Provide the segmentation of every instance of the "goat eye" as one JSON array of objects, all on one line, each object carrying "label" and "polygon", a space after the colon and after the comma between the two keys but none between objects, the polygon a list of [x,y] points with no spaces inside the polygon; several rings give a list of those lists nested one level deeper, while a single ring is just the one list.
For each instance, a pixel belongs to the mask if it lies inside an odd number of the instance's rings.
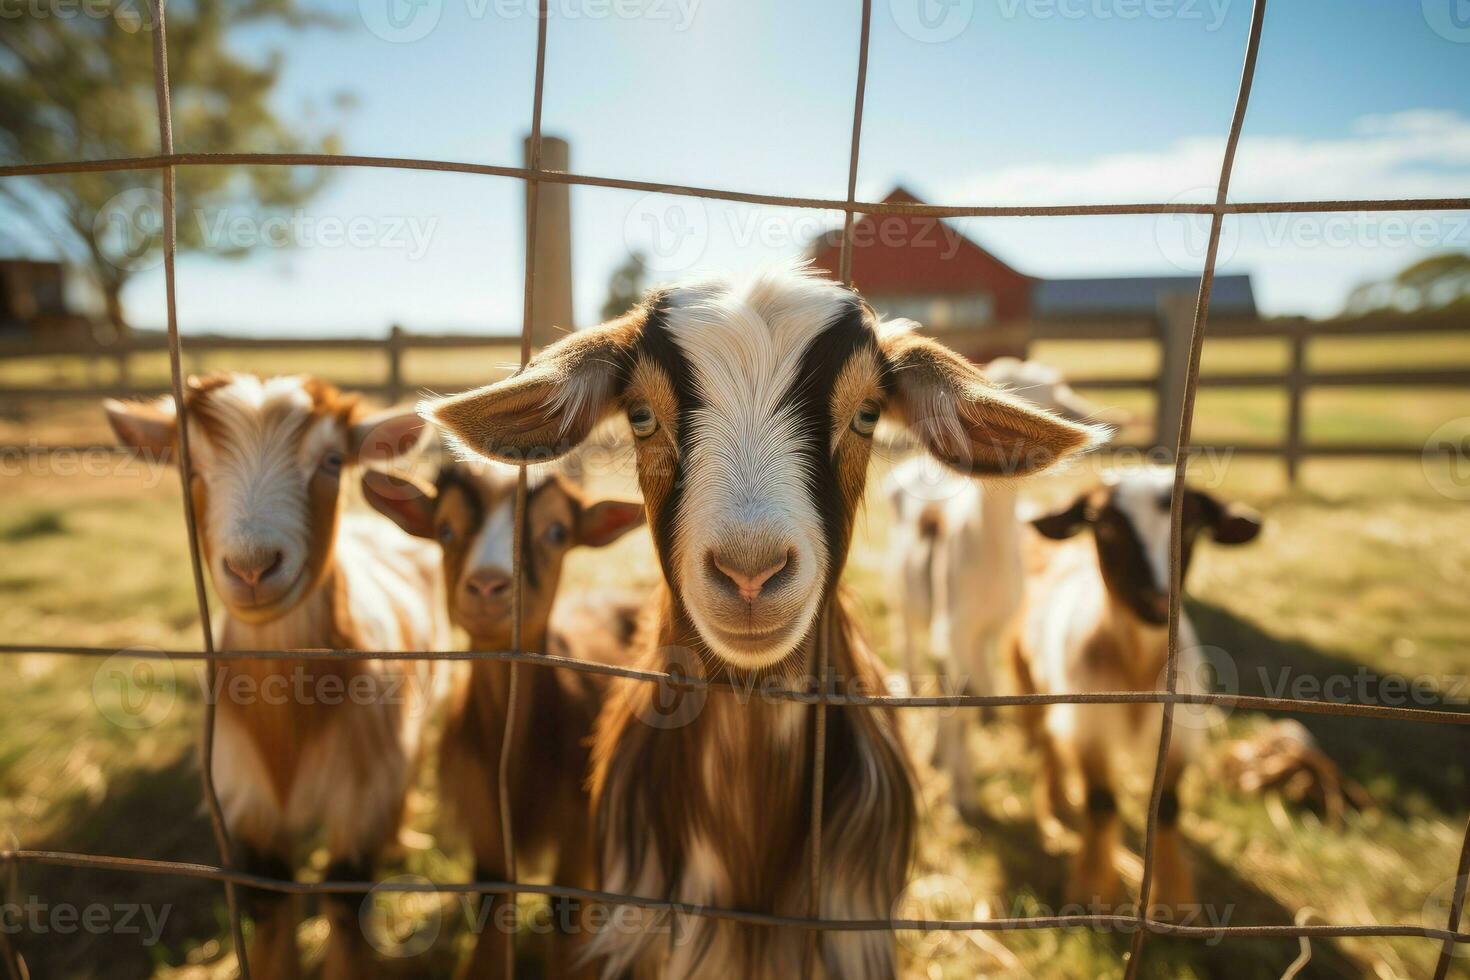
[{"label": "goat eye", "polygon": [[876,429],[880,415],[880,407],[872,402],[865,402],[854,415],[850,425],[853,432],[865,437],[871,437]]},{"label": "goat eye", "polygon": [[546,541],[553,545],[562,545],[567,539],[567,529],[565,525],[559,522],[554,522],[548,526],[544,533]]},{"label": "goat eye", "polygon": [[343,456],[341,452],[336,450],[329,450],[323,456],[320,463],[321,469],[330,474],[336,474],[340,472],[343,465]]},{"label": "goat eye", "polygon": [[437,531],[437,537],[440,542],[444,544],[448,544],[452,542],[455,536],[453,527],[448,522],[440,525]]},{"label": "goat eye", "polygon": [[635,436],[641,439],[652,435],[658,429],[658,422],[651,408],[645,404],[640,404],[632,408],[628,413],[628,419]]}]

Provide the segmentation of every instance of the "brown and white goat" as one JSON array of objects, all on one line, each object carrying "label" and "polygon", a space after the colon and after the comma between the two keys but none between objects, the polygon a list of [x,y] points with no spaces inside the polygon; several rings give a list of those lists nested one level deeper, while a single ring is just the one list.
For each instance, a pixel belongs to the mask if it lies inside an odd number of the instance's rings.
[{"label": "brown and white goat", "polygon": [[[1022,545],[1025,530],[1017,515],[1019,481],[996,481],[983,485],[951,473],[938,473],[929,459],[916,457],[896,466],[885,483],[895,516],[890,545],[900,596],[901,647],[911,687],[917,685],[925,632],[945,666],[950,693],[995,694],[1001,640],[1021,604],[1024,588]],[[984,366],[985,378],[1043,409],[1075,422],[1117,422],[1121,416],[1089,405],[1050,365],[1003,356]],[[966,815],[976,808],[975,781],[968,746],[969,729],[978,712],[964,709],[942,717],[936,736],[934,759],[950,775],[950,798],[957,810]]]},{"label": "brown and white goat", "polygon": [[[344,470],[361,461],[391,457],[418,440],[422,420],[402,411],[367,417],[354,398],[314,378],[217,374],[188,380],[185,394],[193,465],[191,487],[204,561],[222,603],[214,633],[220,651],[324,648],[390,651],[441,648],[448,640],[440,572],[432,550],[373,515],[342,514],[340,492]],[[370,880],[377,857],[397,836],[432,677],[428,664],[366,659],[308,660],[282,658],[219,661],[212,772],[225,821],[244,870],[290,879],[304,844],[323,833],[332,880]],[[246,891],[255,929],[248,957],[255,975],[276,978],[298,975],[295,902],[280,894]],[[106,402],[108,418],[122,442],[160,456],[176,447],[179,426],[171,398],[152,403]],[[356,978],[371,969],[371,955],[358,921],[359,896],[332,896],[325,901],[332,928],[324,975]]]},{"label": "brown and white goat", "polygon": [[[523,867],[554,855],[553,883],[591,889],[596,883],[587,788],[591,737],[608,683],[603,678],[567,669],[521,668],[508,785],[518,862]],[[490,464],[449,463],[441,467],[433,486],[382,472],[365,473],[362,487],[369,502],[410,534],[440,542],[451,618],[469,634],[471,650],[504,651],[513,648],[512,621],[515,471]],[[604,547],[644,521],[642,503],[617,500],[590,501],[581,489],[558,474],[532,480],[526,500],[526,533],[522,542],[522,650],[606,662],[625,661],[642,599],[613,593],[587,593],[556,599],[563,562],[572,547]],[[479,880],[506,880],[498,775],[507,713],[510,664],[477,661],[457,677],[440,747],[440,790],[458,826],[469,838]],[[501,927],[497,910],[503,899],[496,897],[480,919],[485,925],[464,974],[475,977],[503,976],[509,931]],[[558,936],[550,976],[569,976],[573,973],[575,937]],[[553,902],[554,925],[569,924],[568,912]]]},{"label": "brown and white goat", "polygon": [[[803,272],[781,268],[735,282],[715,278],[655,292],[628,315],[549,346],[517,377],[427,406],[432,418],[467,447],[508,462],[564,454],[610,415],[624,413],[635,437],[638,474],[666,586],[656,601],[657,627],[645,632],[645,665],[748,685],[770,680],[796,687],[815,685],[819,638],[827,635],[834,690],[881,692],[880,665],[860,639],[836,592],[864,489],[874,429],[885,411],[910,424],[934,454],[963,471],[979,474],[1038,470],[1092,443],[1095,433],[1049,416],[997,390],[948,348],[907,331],[880,334],[875,316],[852,290]],[[653,684],[622,683],[599,721],[592,779],[602,888],[651,898],[800,916],[815,908],[826,918],[887,918],[905,883],[916,817],[910,769],[892,711],[834,706],[827,711],[821,880],[813,897],[809,869],[815,709],[788,701],[711,691],[704,706],[673,717],[658,710]],[[790,977],[801,969],[810,934],[679,915],[675,937],[652,934],[653,917],[621,917],[592,940],[605,975]],[[817,972],[853,980],[896,974],[891,932],[821,932]]]},{"label": "brown and white goat", "polygon": [[[1167,656],[1170,511],[1173,472],[1162,468],[1138,467],[1108,475],[1103,486],[1080,495],[1069,507],[1032,522],[1045,537],[1062,541],[1091,527],[1093,543],[1076,542],[1058,549],[1028,586],[1027,600],[1008,639],[1006,652],[1020,693],[1050,694],[1162,690]],[[1121,897],[1115,860],[1119,837],[1115,767],[1155,757],[1162,710],[1161,704],[1063,704],[1019,708],[1029,733],[1042,752],[1043,774],[1038,796],[1044,819],[1075,815],[1074,790],[1080,790],[1082,843],[1069,888],[1069,899],[1106,909]],[[1178,708],[1164,778],[1156,843],[1156,884],[1150,902],[1176,907],[1192,902],[1192,876],[1181,849],[1177,785],[1209,724],[1206,714]],[[1182,571],[1187,571],[1196,539],[1206,531],[1215,542],[1231,546],[1252,540],[1260,530],[1260,518],[1241,506],[1223,503],[1203,491],[1187,489],[1184,497]],[[1204,666],[1191,623],[1180,611],[1177,690],[1199,693]]]}]

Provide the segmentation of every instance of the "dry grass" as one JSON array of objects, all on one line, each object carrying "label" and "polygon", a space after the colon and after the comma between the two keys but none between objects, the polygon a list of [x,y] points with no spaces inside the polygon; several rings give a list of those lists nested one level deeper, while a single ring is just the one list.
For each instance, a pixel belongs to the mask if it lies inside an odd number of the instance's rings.
[{"label": "dry grass", "polygon": [[[1294,678],[1395,674],[1432,677],[1442,696],[1468,671],[1462,592],[1470,570],[1470,515],[1463,506],[1407,492],[1391,498],[1284,496],[1268,491],[1246,494],[1268,509],[1269,531],[1249,549],[1204,549],[1191,579],[1192,610],[1205,642],[1225,651],[1245,693],[1262,693],[1284,669]],[[1215,777],[1223,743],[1257,729],[1265,720],[1240,712],[1220,721],[1211,753],[1185,783],[1185,831],[1214,914],[1234,924],[1289,922],[1300,915],[1345,922],[1430,922],[1455,860],[1466,816],[1468,740],[1463,729],[1307,718],[1324,747],[1384,804],[1332,828],[1273,799],[1242,794]],[[160,700],[123,703],[115,672],[134,663],[31,656],[0,663],[23,709],[0,714],[0,828],[27,845],[210,861],[214,851],[200,809],[192,750],[200,700],[193,666],[182,662],[132,680]],[[0,574],[0,630],[15,641],[188,647],[198,642],[176,483],[171,474],[12,480],[0,528],[8,560]],[[943,805],[944,779],[921,766],[927,807],[912,899],[957,916],[1040,914],[1059,906],[1068,842],[1043,840],[1030,817],[1033,763],[1004,711],[975,735],[984,814],[975,827],[962,823]],[[21,888],[53,902],[143,902],[172,908],[159,946],[144,948],[134,936],[109,935],[57,944],[27,937],[23,942],[40,975],[141,976],[157,971],[203,975],[224,970],[219,887],[170,879],[26,869]],[[1074,932],[902,937],[908,974],[930,976],[1115,976],[1128,936]],[[1276,977],[1299,953],[1296,943],[1150,941],[1149,977]],[[1305,976],[1422,976],[1436,953],[1434,943],[1399,940],[1316,942]],[[891,596],[885,551],[887,511],[875,498],[860,527],[849,573],[876,648],[889,655]],[[431,772],[415,796],[408,842],[387,869],[454,879],[468,874],[463,851],[439,835]],[[609,562],[574,556],[567,587],[651,579],[655,573],[646,533],[619,543]],[[404,964],[411,974],[445,967],[463,930],[463,909],[450,899],[438,910],[442,936],[429,955]],[[926,758],[935,714],[911,708],[903,719],[919,759]],[[1132,849],[1140,848],[1142,787],[1125,806]],[[1229,466],[1224,486],[1255,484],[1251,474]],[[309,923],[302,935],[319,947],[322,927]],[[156,722],[144,728],[121,727],[140,715]],[[1416,482],[1412,466],[1398,476],[1406,489]]]},{"label": "dry grass", "polygon": [[[1195,483],[1261,506],[1270,522],[1260,541],[1241,549],[1202,548],[1189,584],[1195,624],[1243,693],[1275,693],[1282,683],[1348,678],[1350,696],[1384,696],[1383,675],[1424,679],[1423,697],[1465,711],[1470,661],[1463,593],[1470,578],[1470,509],[1437,493],[1419,462],[1324,460],[1307,463],[1299,489],[1286,489],[1278,462],[1205,455],[1191,467]],[[1225,744],[1258,730],[1268,719],[1239,711],[1217,719],[1210,752],[1184,783],[1186,836],[1213,914],[1234,924],[1324,921],[1444,925],[1444,904],[1470,802],[1470,740],[1465,729],[1313,717],[1304,719],[1326,751],[1382,804],[1332,827],[1275,799],[1233,790],[1218,772]],[[162,662],[150,676],[125,654],[114,661],[21,655],[0,661],[15,707],[0,713],[0,835],[26,845],[209,862],[216,856],[200,807],[194,753],[201,699],[195,664]],[[176,474],[101,458],[8,465],[0,479],[0,633],[10,642],[187,648],[199,643]],[[972,827],[944,806],[944,779],[921,764],[926,814],[910,900],[951,916],[1042,914],[1060,904],[1069,841],[1043,839],[1030,816],[1034,765],[1012,720],[1001,711],[974,735],[983,813]],[[230,967],[221,891],[216,884],[27,867],[19,889],[53,905],[132,902],[170,910],[158,944],[145,947],[136,935],[21,936],[35,976],[224,976]],[[1080,932],[901,937],[907,976],[1102,977],[1119,975],[1129,936]],[[1465,392],[1318,393],[1310,405],[1313,437],[1419,440],[1446,418],[1470,414]],[[1297,942],[1154,941],[1149,942],[1146,977],[1278,977],[1301,952]],[[890,661],[894,589],[888,577],[886,506],[874,495],[860,524],[848,573],[875,648]],[[1316,941],[1301,976],[1393,978],[1425,976],[1439,946],[1415,940]],[[441,834],[432,772],[426,772],[411,804],[410,834],[385,871],[463,880],[469,872],[463,848]],[[1204,441],[1272,438],[1283,411],[1271,393],[1206,391],[1196,435]],[[0,421],[0,441],[107,441],[95,403],[70,406],[14,409]],[[657,573],[645,532],[603,554],[572,557],[566,588],[652,582]],[[441,931],[429,954],[397,963],[403,976],[445,972],[464,936],[464,909],[448,898],[429,914]],[[488,380],[500,358],[449,354],[444,362],[415,365],[409,381],[454,371],[467,382]],[[1402,363],[1403,348],[1321,348],[1322,367]],[[1207,359],[1207,370],[1257,370],[1277,355],[1266,342],[1248,346]],[[914,708],[903,719],[918,759],[926,760],[936,715]],[[377,376],[380,367],[362,360],[305,365],[344,378]],[[1031,488],[1039,499],[1058,500],[1089,475],[1085,467],[1068,478]],[[1140,849],[1142,786],[1124,805],[1131,849]],[[1118,372],[1131,374],[1147,348],[1110,347]],[[320,920],[303,927],[308,947],[320,952]],[[531,976],[537,937],[527,931],[522,943]],[[1470,352],[1452,345],[1433,355],[1462,363]]]}]

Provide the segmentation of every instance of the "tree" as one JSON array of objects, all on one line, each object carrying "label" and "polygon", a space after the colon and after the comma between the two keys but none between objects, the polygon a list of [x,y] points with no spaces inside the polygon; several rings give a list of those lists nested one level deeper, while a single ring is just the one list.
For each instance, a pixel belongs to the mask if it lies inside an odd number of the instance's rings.
[{"label": "tree", "polygon": [[1366,283],[1355,288],[1349,295],[1345,311],[1354,315],[1386,310],[1418,312],[1470,306],[1470,253],[1449,252],[1424,259],[1410,265],[1388,280]]},{"label": "tree", "polygon": [[640,302],[647,285],[646,259],[641,251],[634,251],[612,273],[609,280],[607,298],[602,309],[602,319],[608,320],[621,315]]},{"label": "tree", "polygon": [[[0,35],[0,162],[14,164],[156,155],[160,148],[152,56],[152,15],[147,0],[77,0],[69,4],[29,4],[6,11]],[[176,149],[201,151],[235,149],[268,152],[334,152],[338,140],[329,129],[311,135],[293,129],[278,118],[269,103],[282,68],[279,51],[257,64],[238,55],[227,42],[231,31],[243,27],[329,25],[332,21],[299,8],[297,0],[176,0],[167,6],[167,38]],[[0,210],[12,212],[60,253],[59,257],[88,270],[98,284],[115,337],[128,334],[120,293],[132,274],[157,263],[161,251],[162,217],[156,172],[118,171],[0,181]],[[228,210],[261,218],[298,207],[322,186],[330,171],[300,172],[291,167],[182,167],[176,171],[179,248],[208,248],[213,255],[238,256],[248,249],[210,236],[217,215]],[[346,97],[338,96],[335,108],[346,107]]]}]

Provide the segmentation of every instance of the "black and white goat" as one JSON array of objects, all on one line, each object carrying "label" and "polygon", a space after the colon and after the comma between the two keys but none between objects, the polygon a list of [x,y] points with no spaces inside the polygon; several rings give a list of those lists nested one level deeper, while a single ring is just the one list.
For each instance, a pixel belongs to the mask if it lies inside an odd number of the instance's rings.
[{"label": "black and white goat", "polygon": [[[781,269],[737,281],[711,279],[655,292],[625,317],[567,338],[541,352],[523,372],[501,383],[428,405],[429,416],[467,447],[506,462],[550,458],[567,452],[609,416],[624,414],[635,438],[638,474],[666,586],[655,603],[656,625],[645,636],[644,664],[749,685],[769,679],[797,686],[815,684],[819,638],[827,636],[834,689],[882,691],[880,670],[836,593],[865,484],[874,428],[885,413],[907,423],[938,458],[972,475],[1017,474],[1041,469],[1096,442],[1096,432],[1058,419],[994,387],[948,348],[910,332],[882,332],[873,313],[852,290],[803,272]],[[916,816],[909,764],[892,713],[853,706],[827,710],[822,877],[813,897],[809,869],[815,711],[807,705],[715,691],[679,725],[645,723],[657,713],[652,684],[630,682],[621,686],[602,716],[594,752],[593,790],[603,889],[660,899],[783,914],[854,918],[887,918],[905,882]],[[682,916],[683,942],[633,928],[606,929],[593,941],[606,975],[788,977],[801,970],[807,934]],[[851,980],[895,975],[895,947],[891,933],[821,932],[818,971]]]},{"label": "black and white goat", "polygon": [[[1090,527],[1093,540],[1057,548],[1042,572],[1027,582],[1027,599],[1007,639],[1006,654],[1019,692],[1046,694],[1158,690],[1164,688],[1167,651],[1169,544],[1172,470],[1139,466],[1111,474],[1099,488],[1081,494],[1069,507],[1032,522],[1047,539],[1069,539]],[[1043,761],[1038,797],[1044,820],[1055,816],[1070,822],[1079,810],[1082,843],[1070,885],[1070,899],[1106,909],[1119,899],[1120,884],[1115,861],[1120,832],[1115,791],[1116,769],[1155,757],[1162,707],[1157,704],[1061,704],[1018,708]],[[1192,879],[1180,843],[1178,782],[1208,726],[1206,714],[1181,708],[1176,720],[1165,771],[1156,850],[1156,887],[1150,900],[1175,907],[1192,902]],[[1261,531],[1260,517],[1240,505],[1223,503],[1205,492],[1189,488],[1184,495],[1182,570],[1187,571],[1195,543],[1203,533],[1224,546],[1249,542]],[[1177,688],[1184,693],[1199,691],[1203,667],[1193,626],[1181,611]]]}]

